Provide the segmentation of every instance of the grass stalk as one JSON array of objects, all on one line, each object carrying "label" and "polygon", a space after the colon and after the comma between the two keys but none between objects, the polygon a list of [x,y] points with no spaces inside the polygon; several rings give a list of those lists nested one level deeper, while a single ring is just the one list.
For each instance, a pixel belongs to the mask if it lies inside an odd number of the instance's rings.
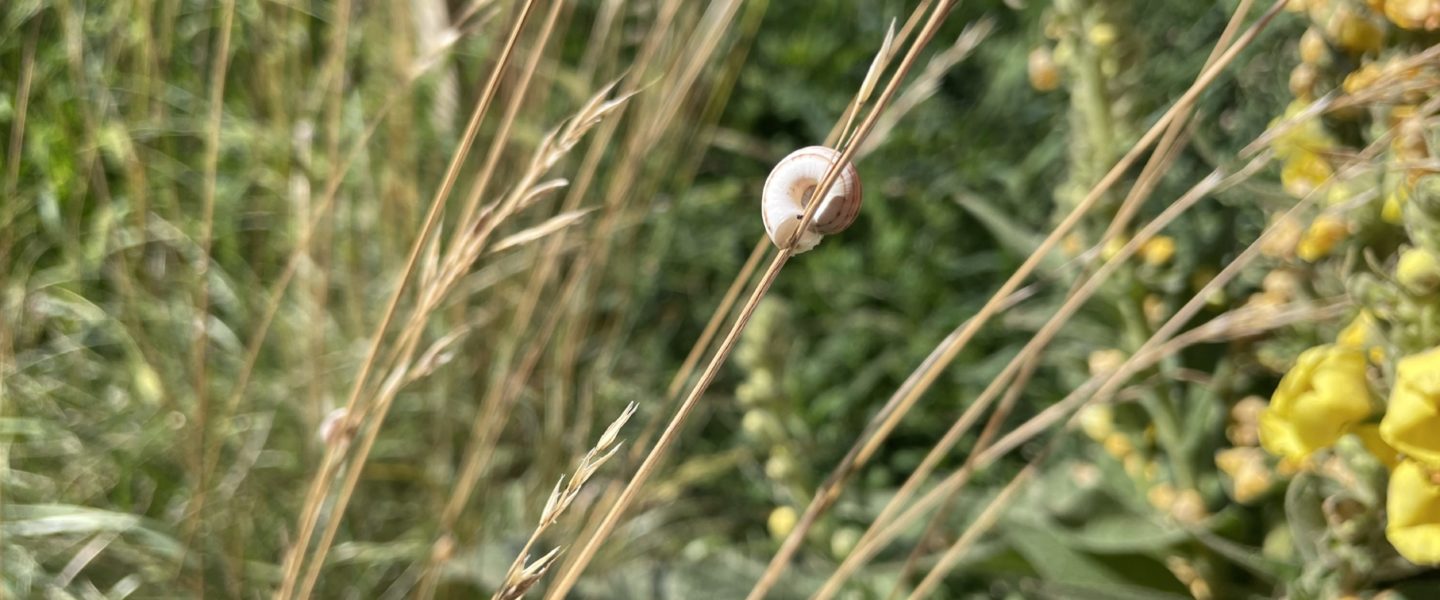
[{"label": "grass stalk", "polygon": [[[209,438],[209,388],[207,364],[209,313],[209,288],[208,283],[213,238],[215,203],[218,181],[218,167],[224,94],[235,8],[235,0],[224,0],[220,5],[219,39],[214,49],[210,85],[209,110],[206,127],[203,163],[202,212],[199,239],[200,251],[196,267],[195,314],[195,330],[191,350],[195,397],[193,455],[197,478],[187,526],[186,547],[190,546],[203,524],[209,480],[205,457]],[[195,588],[200,597],[204,596],[204,563],[202,559]]]},{"label": "grass stalk", "polygon": [[757,587],[750,595],[750,600],[758,600],[789,563],[805,535],[818,519],[839,497],[848,478],[869,460],[922,395],[986,323],[999,312],[1004,301],[1012,295],[1040,263],[1122,177],[1147,149],[1158,139],[1173,120],[1204,91],[1256,36],[1284,4],[1286,0],[1278,0],[1269,11],[1208,68],[1203,70],[1190,87],[1051,232],[1022,264],[962,328],[959,334],[942,342],[944,348],[936,360],[922,365],[915,386],[898,390],[892,409],[881,411],[817,492],[771,562]]},{"label": "grass stalk", "polygon": [[[549,593],[548,598],[562,598],[566,596],[601,544],[614,528],[618,520],[678,436],[682,425],[725,361],[756,308],[790,257],[794,243],[809,224],[821,203],[809,204],[794,234],[772,261],[709,362],[691,391],[682,402],[656,442],[607,513],[597,530],[586,542],[573,566]],[[891,100],[921,51],[934,36],[953,3],[943,1],[937,5],[928,22],[906,54],[870,112],[816,188],[819,192],[815,197],[824,197],[835,183],[842,166],[848,162],[874,126],[878,117]]]},{"label": "grass stalk", "polygon": [[[408,282],[416,267],[421,250],[438,225],[444,206],[496,90],[502,74],[517,40],[533,8],[534,0],[527,0],[512,26],[505,44],[476,103],[474,110],[430,207],[420,232],[416,238],[383,314],[372,335],[366,357],[355,377],[346,407],[345,431],[354,431],[358,425],[356,411],[362,391],[377,357],[386,332],[395,314]],[[298,581],[301,564],[328,488],[335,477],[339,459],[336,445],[327,445],[320,469],[314,478],[299,518],[298,533],[284,562],[282,584],[277,595],[281,599],[290,598]],[[339,519],[344,507],[337,503],[335,519]],[[324,555],[317,547],[317,555]]]}]

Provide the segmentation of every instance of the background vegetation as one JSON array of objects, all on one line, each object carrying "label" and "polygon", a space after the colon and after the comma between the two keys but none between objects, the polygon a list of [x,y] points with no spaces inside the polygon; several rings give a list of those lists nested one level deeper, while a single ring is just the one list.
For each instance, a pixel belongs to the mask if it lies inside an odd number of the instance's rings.
[{"label": "background vegetation", "polygon": [[[808,597],[830,581],[843,597],[1253,598],[1424,597],[1440,592],[1440,491],[1417,474],[1398,495],[1389,468],[1430,469],[1378,421],[1392,389],[1411,389],[1420,415],[1440,393],[1395,365],[1440,343],[1434,297],[1440,277],[1428,212],[1437,10],[1425,2],[1295,1],[1272,19],[1251,0],[975,0],[955,6],[909,71],[898,66],[936,2],[891,0],[258,2],[250,0],[14,0],[0,5],[0,123],[5,124],[0,256],[0,591],[5,597],[514,597],[564,593],[576,557],[694,383],[692,349],[715,317],[739,313],[757,241],[773,255],[757,210],[766,173],[793,148],[834,142],[857,92],[880,121],[854,149],[866,199],[857,224],[784,264],[717,376],[570,593],[583,598],[744,598],[792,534],[799,551],[775,563],[773,597]],[[935,378],[813,524],[801,518],[832,475],[929,364]],[[1004,312],[957,346],[957,333],[1032,256],[1039,267]],[[862,561],[870,530],[898,522],[888,508],[945,495]],[[1155,153],[1103,180],[1156,124],[1176,123]],[[1097,399],[1019,438],[1024,422]],[[1396,540],[1402,512],[1420,548]],[[905,77],[893,99],[880,93],[896,71]],[[886,56],[887,32],[904,31]]]}]

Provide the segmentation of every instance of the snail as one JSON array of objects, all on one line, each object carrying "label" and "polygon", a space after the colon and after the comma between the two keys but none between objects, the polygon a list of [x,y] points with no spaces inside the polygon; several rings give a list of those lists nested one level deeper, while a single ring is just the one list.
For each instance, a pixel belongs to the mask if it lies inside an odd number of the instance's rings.
[{"label": "snail", "polygon": [[[840,152],[824,146],[811,146],[794,151],[779,162],[766,179],[762,197],[762,216],[767,233],[773,243],[782,248],[790,239],[802,219],[810,199],[831,165],[841,157]],[[853,223],[861,207],[861,186],[858,174],[853,164],[847,161],[806,229],[795,242],[793,253],[798,254],[814,248],[824,236],[841,232]]]}]

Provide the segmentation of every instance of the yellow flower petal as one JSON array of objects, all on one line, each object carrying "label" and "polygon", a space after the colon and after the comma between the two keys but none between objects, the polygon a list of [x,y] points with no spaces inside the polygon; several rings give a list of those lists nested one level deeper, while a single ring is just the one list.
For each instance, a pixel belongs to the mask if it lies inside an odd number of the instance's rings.
[{"label": "yellow flower petal", "polygon": [[1427,470],[1417,462],[1408,460],[1401,463],[1392,474],[1389,486],[1387,505],[1388,524],[1386,530],[1387,537],[1401,555],[1412,562],[1427,565],[1440,563],[1440,488]]},{"label": "yellow flower petal", "polygon": [[1384,440],[1401,452],[1434,467],[1440,467],[1440,347],[1421,353],[1405,357],[1398,362],[1396,381],[1390,396],[1388,409],[1380,424],[1379,431]]},{"label": "yellow flower petal", "polygon": [[1361,426],[1354,431],[1368,452],[1374,456],[1389,470],[1394,470],[1401,461],[1400,453],[1383,439],[1377,425],[1370,424]]},{"label": "yellow flower petal", "polygon": [[1300,355],[1295,366],[1283,377],[1267,408],[1260,416],[1260,438],[1262,446],[1270,453],[1300,462],[1315,451],[1333,444],[1355,424],[1367,417],[1373,411],[1366,379],[1366,359],[1363,352],[1354,348],[1326,345],[1309,349]]}]

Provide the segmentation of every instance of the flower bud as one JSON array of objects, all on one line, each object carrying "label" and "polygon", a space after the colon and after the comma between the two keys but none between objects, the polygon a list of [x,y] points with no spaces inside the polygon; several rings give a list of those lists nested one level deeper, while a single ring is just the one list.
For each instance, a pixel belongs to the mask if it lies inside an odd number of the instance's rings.
[{"label": "flower bud", "polygon": [[1396,267],[1396,279],[1408,292],[1421,296],[1432,294],[1440,287],[1440,257],[1430,250],[1421,248],[1411,248],[1402,252]]}]

